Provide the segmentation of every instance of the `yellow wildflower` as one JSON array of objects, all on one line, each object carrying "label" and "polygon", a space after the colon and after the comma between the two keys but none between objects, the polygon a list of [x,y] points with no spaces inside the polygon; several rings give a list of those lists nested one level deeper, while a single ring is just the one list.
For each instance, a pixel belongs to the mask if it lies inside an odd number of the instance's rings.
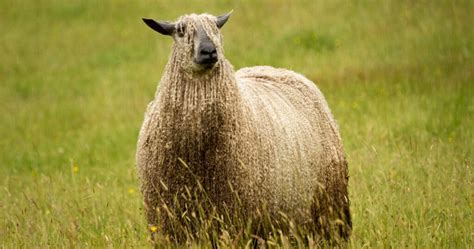
[{"label": "yellow wildflower", "polygon": [[150,229],[152,232],[155,232],[159,229],[155,226],[151,226]]},{"label": "yellow wildflower", "polygon": [[75,165],[72,167],[73,172],[76,173],[79,171],[79,167]]},{"label": "yellow wildflower", "polygon": [[135,189],[131,188],[129,188],[128,191],[129,194],[131,194],[135,193]]}]

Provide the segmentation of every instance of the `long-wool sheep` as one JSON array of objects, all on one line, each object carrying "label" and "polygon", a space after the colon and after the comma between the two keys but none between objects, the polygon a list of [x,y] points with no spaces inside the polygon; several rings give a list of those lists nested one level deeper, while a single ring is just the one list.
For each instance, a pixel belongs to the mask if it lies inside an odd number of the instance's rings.
[{"label": "long-wool sheep", "polygon": [[[316,232],[325,236],[333,236],[332,231],[337,231],[338,236],[348,239],[351,228],[348,193],[348,169],[337,125],[322,94],[312,81],[293,71],[265,66],[244,68],[235,72],[232,66],[224,57],[221,35],[216,17],[208,14],[181,16],[175,23],[164,23],[156,29],[161,33],[172,31],[163,29],[173,25],[173,49],[153,101],[148,106],[139,136],[137,152],[137,167],[146,209],[148,224],[157,226],[172,238],[179,239],[173,220],[196,212],[190,201],[197,189],[202,190],[204,198],[212,205],[204,208],[214,209],[220,214],[231,212],[243,214],[244,218],[257,218],[262,210],[267,210],[270,218],[278,224],[281,217],[291,219],[297,224],[306,224]],[[195,71],[196,37],[200,32],[204,32],[217,49],[217,62],[211,69]]]}]

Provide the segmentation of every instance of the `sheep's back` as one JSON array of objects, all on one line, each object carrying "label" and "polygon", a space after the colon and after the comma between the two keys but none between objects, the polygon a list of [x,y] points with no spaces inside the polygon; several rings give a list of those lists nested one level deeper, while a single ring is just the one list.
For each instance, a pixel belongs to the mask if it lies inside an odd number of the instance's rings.
[{"label": "sheep's back", "polygon": [[269,186],[265,191],[265,199],[277,208],[291,213],[301,211],[305,214],[307,210],[297,210],[301,207],[307,208],[317,187],[323,185],[327,185],[328,178],[334,178],[334,173],[344,169],[334,169],[334,163],[344,159],[338,129],[324,97],[315,84],[303,76],[292,71],[265,66],[243,68],[236,72],[236,77],[250,125],[254,132],[255,146],[261,154],[256,157],[267,159],[263,171],[264,186]]}]

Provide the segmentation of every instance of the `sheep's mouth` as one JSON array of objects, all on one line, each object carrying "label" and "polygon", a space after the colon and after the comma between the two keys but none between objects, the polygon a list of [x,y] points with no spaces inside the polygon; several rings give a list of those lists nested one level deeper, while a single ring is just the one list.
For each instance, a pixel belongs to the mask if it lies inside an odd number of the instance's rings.
[{"label": "sheep's mouth", "polygon": [[208,63],[206,64],[201,64],[201,66],[205,69],[212,69],[215,65],[217,63]]},{"label": "sheep's mouth", "polygon": [[217,58],[207,58],[209,59],[201,60],[196,60],[196,59],[193,61],[196,67],[200,70],[209,70],[213,68],[217,63]]}]

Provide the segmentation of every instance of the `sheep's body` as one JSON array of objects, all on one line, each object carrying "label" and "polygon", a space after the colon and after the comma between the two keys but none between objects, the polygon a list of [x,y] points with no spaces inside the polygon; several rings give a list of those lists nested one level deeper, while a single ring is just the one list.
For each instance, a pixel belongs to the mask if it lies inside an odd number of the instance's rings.
[{"label": "sheep's body", "polygon": [[319,89],[310,80],[292,71],[265,66],[240,69],[236,74],[237,81],[246,111],[246,120],[250,121],[250,132],[253,136],[250,148],[259,148],[257,158],[264,159],[261,163],[247,162],[257,171],[261,171],[261,179],[257,180],[263,183],[264,190],[259,193],[267,203],[276,210],[280,210],[295,217],[297,212],[307,210],[313,200],[314,194],[318,187],[330,184],[347,182],[347,169],[337,126]]},{"label": "sheep's body", "polygon": [[[137,155],[137,164],[150,225],[159,223],[164,231],[173,234],[169,212],[176,214],[185,211],[186,201],[182,196],[202,186],[206,193],[206,197],[221,213],[241,209],[251,217],[256,209],[264,205],[275,219],[280,211],[299,224],[305,223],[327,231],[337,218],[346,221],[348,226],[342,229],[341,236],[348,236],[350,224],[349,207],[347,192],[347,167],[337,126],[321,93],[313,83],[301,75],[288,70],[265,67],[244,68],[235,73],[227,60],[220,58],[217,68],[209,74],[188,76],[182,72],[173,53],[154,100],[148,107],[139,137]],[[167,211],[156,212],[159,208]]]}]

